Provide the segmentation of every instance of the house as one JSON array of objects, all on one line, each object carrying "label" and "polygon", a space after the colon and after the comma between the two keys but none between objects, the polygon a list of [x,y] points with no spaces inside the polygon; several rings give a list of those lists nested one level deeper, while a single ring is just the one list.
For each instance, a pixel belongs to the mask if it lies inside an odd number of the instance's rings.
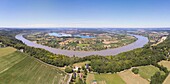
[{"label": "house", "polygon": [[24,52],[24,49],[19,49],[20,52]]},{"label": "house", "polygon": [[76,65],[73,69],[73,71],[78,71],[79,67],[77,66]]}]

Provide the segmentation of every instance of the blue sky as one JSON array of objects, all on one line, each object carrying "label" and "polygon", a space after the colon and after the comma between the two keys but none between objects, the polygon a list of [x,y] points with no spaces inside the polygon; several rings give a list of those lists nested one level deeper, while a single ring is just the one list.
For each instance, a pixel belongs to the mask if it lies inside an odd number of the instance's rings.
[{"label": "blue sky", "polygon": [[0,0],[0,27],[136,27],[170,27],[170,0]]}]

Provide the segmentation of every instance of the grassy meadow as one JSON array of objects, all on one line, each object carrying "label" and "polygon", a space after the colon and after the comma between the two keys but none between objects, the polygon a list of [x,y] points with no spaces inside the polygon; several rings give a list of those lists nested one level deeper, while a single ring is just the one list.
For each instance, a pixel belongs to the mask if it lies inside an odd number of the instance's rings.
[{"label": "grassy meadow", "polygon": [[92,81],[95,80],[97,81],[97,84],[125,84],[125,83],[118,74],[88,74],[87,79],[86,80],[87,84],[91,84]]},{"label": "grassy meadow", "polygon": [[84,61],[86,62],[81,62],[73,64],[73,66],[81,67],[86,65],[84,64],[89,64],[91,62],[89,61]]},{"label": "grassy meadow", "polygon": [[158,71],[162,73],[160,74],[166,74],[164,72],[159,70],[160,69],[156,67],[151,65],[147,65],[149,66],[141,66],[137,68],[139,68],[139,72],[140,76],[147,80],[150,80],[151,79],[151,75],[152,77],[157,71],[158,73]]}]

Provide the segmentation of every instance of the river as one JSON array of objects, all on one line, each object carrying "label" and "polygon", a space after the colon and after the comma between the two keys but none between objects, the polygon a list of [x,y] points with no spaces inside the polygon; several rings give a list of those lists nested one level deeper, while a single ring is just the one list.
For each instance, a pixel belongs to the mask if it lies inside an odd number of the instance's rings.
[{"label": "river", "polygon": [[101,55],[103,56],[114,55],[124,52],[138,48],[140,48],[144,46],[144,45],[148,43],[148,41],[149,41],[147,37],[142,36],[138,35],[132,35],[135,36],[137,39],[138,40],[134,42],[125,46],[120,47],[112,49],[109,49],[97,51],[79,51],[65,50],[53,48],[39,44],[33,42],[28,40],[23,37],[24,34],[19,34],[14,37],[19,40],[20,40],[28,46],[34,47],[37,48],[42,48],[51,52],[55,54],[60,54],[68,56],[75,56],[73,55],[80,57],[88,56],[93,55]]}]

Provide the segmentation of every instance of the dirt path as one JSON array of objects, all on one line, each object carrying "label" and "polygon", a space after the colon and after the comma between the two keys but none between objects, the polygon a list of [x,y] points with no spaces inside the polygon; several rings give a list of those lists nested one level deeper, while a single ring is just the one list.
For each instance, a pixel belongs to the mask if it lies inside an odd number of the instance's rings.
[{"label": "dirt path", "polygon": [[156,46],[161,43],[165,40],[166,40],[167,37],[162,37],[158,43],[157,41],[157,43],[152,45],[152,46]]},{"label": "dirt path", "polygon": [[71,80],[72,76],[72,72],[70,75],[69,73],[69,78],[67,82],[67,84],[69,84]]}]

